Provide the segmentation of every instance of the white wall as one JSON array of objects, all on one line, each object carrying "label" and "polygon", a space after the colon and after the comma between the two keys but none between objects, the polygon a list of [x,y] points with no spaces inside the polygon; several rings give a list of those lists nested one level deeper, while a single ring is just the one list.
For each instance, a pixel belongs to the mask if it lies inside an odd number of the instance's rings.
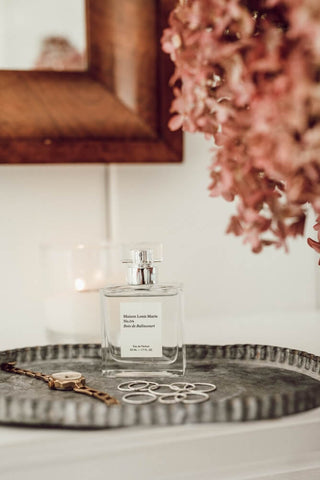
[{"label": "white wall", "polygon": [[[318,294],[319,272],[316,254],[307,246],[306,237],[291,241],[289,254],[271,248],[258,255],[252,254],[248,246],[242,244],[242,239],[224,234],[230,214],[235,211],[235,205],[209,197],[207,187],[210,183],[208,170],[210,142],[205,141],[201,135],[185,135],[185,162],[180,165],[129,165],[113,166],[112,176],[118,192],[116,211],[118,239],[124,240],[162,240],[165,246],[165,260],[162,270],[162,280],[181,280],[185,286],[187,340],[218,343],[253,342],[283,345],[320,352],[320,313],[316,310]],[[306,230],[307,235],[313,235],[311,226],[315,216],[311,213]]]},{"label": "white wall", "polygon": [[209,198],[207,187],[210,182],[207,168],[210,157],[210,142],[205,141],[200,135],[187,135],[185,143],[185,162],[181,165],[132,165],[115,167],[118,174],[118,234],[120,239],[147,239],[162,240],[165,244],[166,261],[163,270],[163,276],[183,281],[186,285],[186,296],[187,314],[191,317],[214,315],[253,313],[264,311],[308,309],[315,306],[315,256],[303,238],[291,243],[291,255],[270,248],[259,255],[252,254],[248,246],[244,246],[241,239],[225,234],[228,219],[235,206],[220,199]]},{"label": "white wall", "polygon": [[198,341],[200,335],[204,340],[221,342],[248,341],[271,342],[306,348],[318,345],[320,323],[317,319],[316,257],[303,239],[292,242],[290,255],[270,249],[259,255],[253,255],[240,239],[224,234],[229,215],[235,206],[218,199],[209,198],[207,188],[209,181],[208,165],[210,144],[198,136],[186,135],[185,140],[185,162],[174,165],[114,165],[107,167],[100,165],[12,166],[0,166],[0,313],[2,332],[0,336],[0,348],[45,342],[42,298],[40,294],[39,245],[44,242],[68,241],[98,241],[110,234],[111,227],[116,241],[156,240],[163,241],[165,249],[165,261],[161,270],[162,280],[182,281],[185,286],[186,297],[187,341]]},{"label": "white wall", "polygon": [[59,165],[53,166],[43,165],[39,166],[31,165],[25,166],[1,165],[0,170],[0,263],[1,267],[0,282],[0,348],[36,344],[45,342],[44,331],[43,304],[41,290],[41,276],[39,260],[39,247],[41,243],[92,241],[99,240],[106,237],[105,182],[105,167],[100,165],[91,166]]}]

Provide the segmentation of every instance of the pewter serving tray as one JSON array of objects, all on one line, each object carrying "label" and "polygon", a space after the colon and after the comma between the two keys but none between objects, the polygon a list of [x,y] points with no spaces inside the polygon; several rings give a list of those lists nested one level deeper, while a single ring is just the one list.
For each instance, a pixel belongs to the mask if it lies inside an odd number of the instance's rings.
[{"label": "pewter serving tray", "polygon": [[[71,428],[95,428],[124,427],[143,425],[173,425],[197,423],[244,421],[275,418],[300,412],[320,406],[320,357],[300,351],[277,347],[260,345],[231,345],[225,346],[187,345],[187,371],[184,378],[180,377],[176,379],[191,382],[210,382],[216,384],[217,390],[210,394],[210,400],[201,404],[186,405],[182,404],[164,405],[157,402],[146,405],[130,405],[123,403],[119,406],[114,405],[109,407],[95,399],[76,393],[50,390],[44,382],[28,377],[0,371],[0,423],[13,425],[48,426]],[[47,373],[66,370],[78,370],[86,377],[88,385],[101,390],[107,391],[121,400],[123,393],[117,390],[117,385],[126,379],[113,379],[102,377],[100,370],[100,345],[92,344],[77,344],[73,345],[52,345],[11,350],[0,352],[0,362],[17,361],[17,366]],[[157,378],[158,383],[170,383],[176,380],[171,378]]]}]

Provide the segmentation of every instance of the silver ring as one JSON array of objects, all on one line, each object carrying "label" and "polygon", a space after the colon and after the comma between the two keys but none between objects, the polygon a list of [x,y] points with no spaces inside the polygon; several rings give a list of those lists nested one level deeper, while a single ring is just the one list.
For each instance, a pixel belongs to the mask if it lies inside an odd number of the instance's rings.
[{"label": "silver ring", "polygon": [[149,383],[148,381],[142,380],[140,381],[133,381],[128,384],[128,388],[132,391],[139,391],[148,387]]},{"label": "silver ring", "polygon": [[[195,388],[195,392],[197,392],[208,393],[216,390],[216,385],[209,383],[195,382],[197,383],[194,383]],[[197,389],[197,386],[201,385],[199,386],[203,386],[202,385],[206,388],[203,388]]]},{"label": "silver ring", "polygon": [[172,390],[169,384],[159,384],[152,386],[148,389],[148,393],[149,392],[157,396],[162,396],[166,394],[170,394],[170,391],[168,392],[158,392],[157,390],[161,389],[161,387],[167,387],[168,389],[172,391]]},{"label": "silver ring", "polygon": [[118,385],[118,390],[123,391],[127,391],[129,392],[133,390],[128,387],[124,387],[127,385],[127,386],[131,383],[133,382],[131,381],[126,381],[128,382],[124,382]]},{"label": "silver ring", "polygon": [[[157,400],[157,396],[153,394],[148,392],[132,392],[125,394],[122,398],[122,400],[127,403],[137,405],[141,405],[151,403]],[[143,400],[134,400],[129,398],[132,397],[138,397],[145,396],[150,398]]]},{"label": "silver ring", "polygon": [[[151,381],[146,383],[149,383],[141,388],[137,389],[134,390],[143,392],[145,391],[148,391],[149,388],[153,386],[157,386],[160,385],[156,382],[153,382]],[[142,382],[137,382],[140,383]]]},{"label": "silver ring", "polygon": [[[159,385],[155,382],[151,382],[145,381],[144,380],[138,381],[139,380],[134,381],[130,381],[124,382],[118,385],[118,390],[127,392],[138,391],[147,391],[150,385]],[[139,387],[134,388],[135,385],[142,385]]]},{"label": "silver ring", "polygon": [[170,388],[175,391],[189,391],[195,389],[195,385],[191,383],[187,382],[175,382],[170,385]]},{"label": "silver ring", "polygon": [[[163,404],[174,404],[182,402],[185,398],[186,400],[186,394],[181,392],[179,392],[175,393],[165,394],[159,397],[159,402]],[[174,397],[171,399],[169,398]]]},{"label": "silver ring", "polygon": [[[182,399],[182,403],[187,404],[193,404],[202,403],[208,400],[209,399],[209,395],[207,393],[198,391],[197,392],[193,391],[189,391],[191,392],[186,392],[185,394],[187,398],[183,400]],[[188,396],[197,396],[202,397],[199,399],[188,399]]]}]

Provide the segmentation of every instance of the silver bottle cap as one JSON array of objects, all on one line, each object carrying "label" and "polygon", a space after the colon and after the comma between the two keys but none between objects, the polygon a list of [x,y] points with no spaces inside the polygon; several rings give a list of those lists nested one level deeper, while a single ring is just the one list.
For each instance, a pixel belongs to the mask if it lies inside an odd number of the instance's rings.
[{"label": "silver bottle cap", "polygon": [[137,244],[135,245],[127,246],[123,258],[123,263],[129,263],[127,275],[127,280],[130,285],[141,285],[156,284],[158,280],[158,270],[154,263],[162,261],[162,244]]}]

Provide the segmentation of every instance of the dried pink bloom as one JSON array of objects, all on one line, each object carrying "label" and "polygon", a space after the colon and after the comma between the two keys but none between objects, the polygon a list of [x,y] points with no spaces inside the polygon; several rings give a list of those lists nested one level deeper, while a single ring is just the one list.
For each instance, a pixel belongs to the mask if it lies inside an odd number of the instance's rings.
[{"label": "dried pink bloom", "polygon": [[250,243],[253,252],[260,252],[264,246],[273,245],[287,249],[287,239],[304,233],[307,204],[311,204],[318,217],[317,222],[318,241],[308,240],[309,245],[320,253],[320,20],[320,8],[318,0],[187,0],[180,3],[171,14],[169,20],[170,27],[163,34],[163,47],[175,64],[175,72],[171,81],[174,86],[173,116],[169,124],[172,129],[182,128],[192,132],[199,131],[215,139],[215,152],[210,173],[211,177],[210,192],[211,196],[222,196],[229,201],[237,200],[237,214],[232,217],[226,232],[244,236],[244,241]]}]

